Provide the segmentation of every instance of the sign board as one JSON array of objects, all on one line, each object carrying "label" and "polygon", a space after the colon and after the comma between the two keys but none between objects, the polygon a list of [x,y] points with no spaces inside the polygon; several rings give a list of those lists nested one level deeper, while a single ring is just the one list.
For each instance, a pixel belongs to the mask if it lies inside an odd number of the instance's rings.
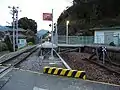
[{"label": "sign board", "polygon": [[52,21],[52,13],[43,13],[43,20],[50,21]]}]

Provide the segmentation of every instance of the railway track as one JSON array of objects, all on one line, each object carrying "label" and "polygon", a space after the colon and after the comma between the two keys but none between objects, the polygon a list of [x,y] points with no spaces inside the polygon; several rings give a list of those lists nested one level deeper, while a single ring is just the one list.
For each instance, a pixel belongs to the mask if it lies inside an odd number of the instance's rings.
[{"label": "railway track", "polygon": [[9,61],[16,58],[24,53],[28,52],[37,47],[35,45],[34,47],[27,49],[26,50],[19,53],[7,59],[4,59],[0,61],[0,64],[4,63],[5,61]]},{"label": "railway track", "polygon": [[28,57],[39,48],[34,47],[36,48],[33,48],[24,52],[19,55],[16,56],[11,59],[5,61],[1,63],[3,66],[15,66],[24,60]]},{"label": "railway track", "polygon": [[0,69],[0,79],[4,74],[5,73],[9,71],[20,63],[22,62],[27,58],[34,52],[39,48],[35,47],[30,49],[29,49],[13,57],[3,61],[1,64],[1,68],[2,67],[4,68]]},{"label": "railway track", "polygon": [[[115,73],[119,75],[120,75],[120,64],[115,63],[108,60],[105,60],[105,64],[102,63],[102,61],[96,60],[90,60],[86,58],[83,60],[86,60],[92,63],[96,64],[105,69],[113,73]],[[70,49],[68,50],[69,49],[65,50],[59,53],[64,53],[76,51],[78,49]]]},{"label": "railway track", "polygon": [[[6,72],[9,72],[13,68],[15,67],[20,68],[22,67],[22,69],[32,70],[32,68],[32,66],[33,68],[35,64],[38,66],[34,67],[36,68],[36,67],[40,69],[42,73],[43,67],[47,65],[52,67],[53,65],[53,67],[66,68],[71,69],[63,59],[62,61],[62,59],[59,55],[55,50],[53,52],[54,56],[53,61],[51,57],[50,58],[51,54],[51,50],[50,49],[42,50],[41,48],[37,47],[33,48],[29,50],[25,51],[24,52],[13,57],[7,60],[5,60],[1,63],[0,64],[6,68],[1,69],[0,73],[0,77],[4,76],[5,71]],[[27,59],[25,58],[27,58],[34,52],[36,51],[37,61],[34,62],[36,63],[34,64],[31,64],[31,67],[29,67],[30,63],[29,66],[27,63],[28,67],[25,68],[21,66],[25,64],[22,63],[24,63],[23,61]],[[42,57],[41,54],[41,49],[42,51]],[[37,71],[37,69],[34,69],[33,70]],[[26,64],[26,61],[25,62]]]},{"label": "railway track", "polygon": [[86,60],[99,66],[109,71],[110,72],[120,75],[120,69],[119,64],[111,63],[108,61],[106,61],[104,65],[102,62],[103,61],[94,60],[90,60],[86,58],[83,60]]}]

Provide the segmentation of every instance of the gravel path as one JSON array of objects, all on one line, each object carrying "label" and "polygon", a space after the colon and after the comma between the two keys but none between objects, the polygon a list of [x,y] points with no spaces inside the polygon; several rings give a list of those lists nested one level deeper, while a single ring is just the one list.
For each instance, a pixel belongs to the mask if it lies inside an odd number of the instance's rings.
[{"label": "gravel path", "polygon": [[35,52],[31,55],[29,55],[31,56],[27,58],[27,59],[17,66],[18,68],[22,69],[35,71],[39,71],[40,63],[39,65],[40,62],[38,58],[38,50]]},{"label": "gravel path", "polygon": [[71,52],[69,53],[63,54],[61,55],[68,64],[72,69],[80,70],[84,70],[86,71],[87,79],[97,81],[109,83],[116,84],[120,85],[120,75],[116,75],[113,73],[108,72],[108,71],[102,68],[99,68],[101,67],[94,64],[89,62],[90,61],[82,60],[90,56],[90,54],[84,53]]},{"label": "gravel path", "polygon": [[49,58],[48,54],[46,57],[45,56],[43,60],[38,57],[39,49],[31,55],[29,55],[31,56],[27,58],[27,59],[17,66],[17,68],[20,68],[21,69],[34,71],[43,73],[43,67],[48,66],[54,67],[65,68],[65,67],[59,58],[54,57],[54,60],[47,59]]}]

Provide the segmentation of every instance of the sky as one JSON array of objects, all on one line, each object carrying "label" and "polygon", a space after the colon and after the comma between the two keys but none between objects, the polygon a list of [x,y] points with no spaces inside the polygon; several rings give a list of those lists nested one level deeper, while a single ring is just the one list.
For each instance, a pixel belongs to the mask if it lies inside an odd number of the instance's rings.
[{"label": "sky", "polygon": [[16,7],[18,6],[19,7],[19,11],[21,10],[21,12],[19,12],[19,17],[19,18],[26,17],[27,17],[36,21],[38,26],[38,30],[43,29],[45,29],[51,31],[51,27],[50,29],[49,24],[53,23],[50,21],[43,21],[43,19],[42,14],[45,13],[51,13],[53,8],[54,10],[54,14],[53,12],[54,19],[54,23],[55,23],[63,10],[65,10],[67,6],[71,6],[72,4],[72,0],[0,0],[0,25],[6,26],[4,25],[10,25],[6,22],[12,22],[12,14],[11,16],[10,11],[11,9],[7,7],[9,6],[16,6]]}]

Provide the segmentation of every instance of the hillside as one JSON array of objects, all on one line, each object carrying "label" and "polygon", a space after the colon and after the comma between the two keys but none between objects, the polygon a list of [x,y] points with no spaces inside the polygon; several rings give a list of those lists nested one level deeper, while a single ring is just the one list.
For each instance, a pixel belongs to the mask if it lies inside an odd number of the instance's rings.
[{"label": "hillside", "polygon": [[89,29],[95,27],[106,27],[119,26],[120,24],[120,0],[73,0],[73,5],[66,10],[64,10],[61,14],[58,19],[58,32],[60,35],[64,35],[66,31],[65,30],[65,24],[66,20],[69,20],[70,21],[69,28],[69,35],[93,35],[93,32],[90,32]]}]

